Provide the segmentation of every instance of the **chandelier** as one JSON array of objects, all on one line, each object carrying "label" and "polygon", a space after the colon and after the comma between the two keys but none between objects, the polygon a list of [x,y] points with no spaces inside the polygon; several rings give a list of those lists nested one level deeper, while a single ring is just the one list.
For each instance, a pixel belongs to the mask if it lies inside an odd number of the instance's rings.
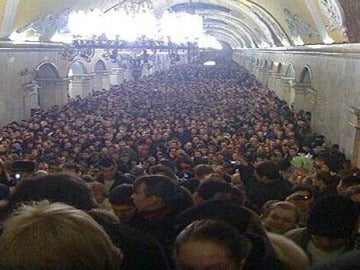
[{"label": "chandelier", "polygon": [[167,42],[150,40],[143,37],[133,42],[122,40],[100,40],[102,39],[84,40],[78,39],[73,41],[72,45],[67,45],[60,53],[61,58],[72,62],[77,57],[83,59],[88,62],[90,62],[97,52],[103,50],[102,59],[109,60],[114,63],[127,62],[132,74],[135,79],[139,78],[144,65],[152,66],[156,53],[164,53],[168,55],[171,64],[175,64],[176,62],[180,61],[180,57],[179,53],[186,53],[188,61],[191,62],[191,57],[195,58],[198,53],[198,45],[194,42],[189,42],[180,44],[176,44],[168,40]]},{"label": "chandelier", "polygon": [[118,3],[118,4],[111,8],[124,11],[127,14],[136,14],[144,12],[149,12],[153,10],[153,3],[149,0],[123,0]]},{"label": "chandelier", "polygon": [[[153,13],[153,3],[149,0],[119,0],[119,2],[108,9],[101,12],[94,10],[90,12],[90,16],[80,17],[68,24],[74,26],[76,31],[72,31],[72,43],[65,46],[60,55],[64,59],[71,61],[77,58],[90,62],[95,55],[104,57],[103,59],[129,67],[136,74],[141,74],[140,70],[144,67],[153,66],[156,53],[167,54],[171,64],[173,64],[181,60],[181,54],[186,55],[188,63],[197,57],[199,51],[195,35],[185,33],[184,26],[192,30],[191,33],[198,33],[202,32],[202,20],[195,18],[191,24],[183,21],[184,17],[180,18],[174,13],[165,12],[160,20],[156,18]],[[77,26],[87,25],[87,31],[79,31]],[[176,35],[172,36],[169,32],[169,25],[172,29],[176,29]],[[129,36],[134,36],[136,39],[128,39]],[[134,78],[140,76],[135,74]],[[95,20],[88,20],[90,18]]]}]

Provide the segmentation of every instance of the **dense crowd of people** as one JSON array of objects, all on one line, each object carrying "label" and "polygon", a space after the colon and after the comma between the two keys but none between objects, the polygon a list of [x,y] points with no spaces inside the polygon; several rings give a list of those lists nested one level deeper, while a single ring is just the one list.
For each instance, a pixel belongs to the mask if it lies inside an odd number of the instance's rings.
[{"label": "dense crowd of people", "polygon": [[[332,260],[344,254],[354,252],[359,247],[358,226],[358,207],[360,200],[360,172],[341,152],[338,145],[326,142],[323,134],[315,134],[311,129],[311,113],[302,111],[295,112],[270,89],[264,87],[245,69],[234,62],[223,60],[212,66],[194,65],[174,67],[139,80],[126,82],[109,90],[94,91],[88,97],[71,99],[64,107],[54,107],[46,111],[40,111],[29,119],[10,123],[0,129],[0,217],[3,224],[3,232],[0,238],[0,269],[21,269],[22,264],[28,264],[29,269],[47,269],[46,262],[67,264],[63,269],[294,269],[323,269],[325,263],[336,265]],[[22,252],[39,252],[38,259],[20,259]],[[99,236],[102,240],[103,246],[93,244]],[[348,260],[359,264],[351,253]],[[69,253],[65,250],[70,247],[77,252]],[[87,241],[81,237],[85,234],[90,235]],[[94,265],[89,264],[90,258],[94,258]],[[16,243],[13,252],[8,248]],[[61,239],[70,234],[68,241]],[[38,245],[37,250],[29,246]]]}]

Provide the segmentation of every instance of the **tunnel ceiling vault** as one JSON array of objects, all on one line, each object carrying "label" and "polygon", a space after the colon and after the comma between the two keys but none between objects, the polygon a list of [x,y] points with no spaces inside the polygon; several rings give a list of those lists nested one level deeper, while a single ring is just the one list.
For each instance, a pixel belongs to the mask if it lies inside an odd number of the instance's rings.
[{"label": "tunnel ceiling vault", "polygon": [[[159,17],[164,11],[169,10],[175,12],[192,12],[203,16],[206,32],[227,43],[235,49],[244,48],[295,46],[315,44],[352,43],[360,42],[360,36],[357,32],[360,28],[360,9],[359,0],[278,0],[274,1],[262,0],[153,0],[155,14]],[[49,40],[55,32],[66,24],[67,14],[73,10],[88,10],[96,7],[104,11],[119,3],[119,0],[13,0],[0,0],[1,40],[7,40],[12,32],[24,30],[30,25],[39,31],[43,41]]]}]

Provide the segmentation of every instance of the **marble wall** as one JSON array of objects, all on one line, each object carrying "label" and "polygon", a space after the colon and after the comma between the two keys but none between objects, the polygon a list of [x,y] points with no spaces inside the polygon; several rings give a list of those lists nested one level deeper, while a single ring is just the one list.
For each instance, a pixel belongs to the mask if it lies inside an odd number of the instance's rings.
[{"label": "marble wall", "polygon": [[[356,160],[360,150],[355,147],[356,143],[355,139],[358,128],[358,118],[356,113],[360,108],[360,45],[356,44],[347,45],[310,46],[287,49],[243,50],[234,52],[234,59],[255,74],[263,84],[271,88],[281,97],[294,107],[295,111],[302,109],[313,112],[313,126],[315,133],[324,134],[331,143],[338,143],[347,156],[360,165],[360,161]],[[294,69],[293,77],[286,73],[290,66]]]},{"label": "marble wall", "polygon": [[[54,105],[62,105],[66,103],[69,97],[75,97],[77,94],[83,97],[90,93],[94,89],[108,89],[112,85],[119,85],[125,80],[133,80],[131,74],[130,67],[118,62],[115,63],[102,57],[103,51],[97,51],[94,57],[87,61],[79,57],[71,60],[68,60],[61,57],[62,47],[58,44],[35,43],[17,44],[9,42],[0,42],[0,127],[10,122],[27,118],[31,116],[31,111],[38,109],[46,109]],[[164,64],[155,66],[157,67],[146,66],[142,76],[148,76],[155,72],[169,67],[170,60],[164,55],[155,55],[156,61]],[[99,61],[101,61],[101,68],[99,69]]]}]

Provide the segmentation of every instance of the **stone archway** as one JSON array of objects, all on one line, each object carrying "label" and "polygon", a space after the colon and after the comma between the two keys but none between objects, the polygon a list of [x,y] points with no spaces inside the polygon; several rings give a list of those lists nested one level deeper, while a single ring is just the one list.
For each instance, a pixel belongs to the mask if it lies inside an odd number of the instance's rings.
[{"label": "stone archway", "polygon": [[49,62],[40,64],[36,69],[34,79],[36,83],[34,84],[38,89],[38,102],[40,109],[47,109],[51,107],[56,105],[61,106],[65,104],[67,100],[67,96],[68,82],[67,80],[62,80],[59,75],[59,71],[55,65]]},{"label": "stone archway", "polygon": [[74,61],[71,65],[69,69],[68,76],[70,80],[69,87],[68,95],[70,98],[74,98],[78,97],[82,98],[90,94],[91,90],[91,79],[92,78],[87,75],[87,71],[85,66],[82,62],[78,61]]},{"label": "stone archway", "polygon": [[312,83],[312,75],[310,67],[306,66],[302,71],[301,73],[300,80],[299,82],[305,92],[305,98],[303,102],[299,104],[301,108],[302,109],[306,111],[312,112],[317,102],[317,93],[315,89],[313,88]]},{"label": "stone archway", "polygon": [[96,90],[108,90],[110,87],[110,72],[108,71],[104,61],[100,59],[96,61],[94,69],[93,80],[92,88]]},{"label": "stone archway", "polygon": [[[317,92],[312,86],[312,75],[310,67],[306,66],[301,72],[299,82],[293,84],[292,88],[293,88],[295,94],[294,105],[294,112],[297,113],[300,111],[306,112],[312,116],[317,116],[314,112],[316,108],[317,100]],[[315,131],[315,122],[313,118],[311,122],[312,123],[312,127]]]},{"label": "stone archway", "polygon": [[282,66],[278,67],[279,74],[281,78],[279,84],[277,84],[276,91],[280,99],[284,100],[288,105],[290,107],[292,107],[294,102],[295,94],[292,88],[295,78],[295,74],[296,72],[294,67],[293,64],[289,64],[287,68],[284,65],[278,64]]}]

